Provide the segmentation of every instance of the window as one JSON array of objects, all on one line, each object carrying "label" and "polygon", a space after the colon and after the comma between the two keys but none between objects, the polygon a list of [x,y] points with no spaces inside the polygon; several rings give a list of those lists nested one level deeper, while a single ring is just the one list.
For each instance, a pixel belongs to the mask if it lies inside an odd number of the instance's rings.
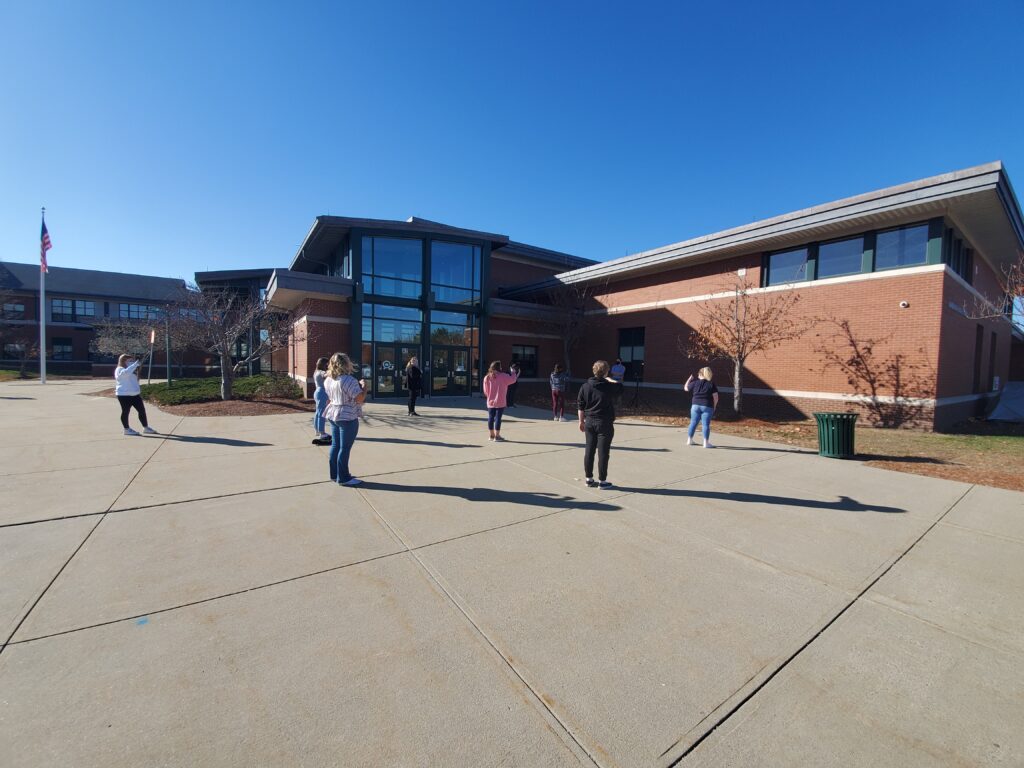
[{"label": "window", "polygon": [[876,236],[875,259],[875,269],[880,270],[925,264],[927,255],[928,233],[928,225],[918,225],[880,232]]},{"label": "window", "polygon": [[121,303],[119,306],[119,317],[123,319],[156,319],[160,316],[157,308],[139,304]]},{"label": "window", "polygon": [[54,338],[52,341],[52,351],[51,358],[56,361],[69,361],[73,359],[73,349],[71,339],[65,338]]},{"label": "window", "polygon": [[55,322],[73,322],[74,318],[73,305],[73,301],[68,299],[51,299],[51,319]]},{"label": "window", "polygon": [[95,317],[95,304],[93,301],[75,300],[75,314],[76,318],[89,317]]},{"label": "window", "polygon": [[944,261],[954,272],[969,284],[972,283],[973,273],[973,251],[952,229],[947,229],[945,235],[943,243]]},{"label": "window", "polygon": [[862,270],[864,243],[862,236],[852,239],[823,243],[819,246],[817,264],[817,278],[823,278],[858,273]]},{"label": "window", "polygon": [[645,327],[627,328],[619,329],[619,337],[618,356],[626,368],[625,381],[633,381],[642,380],[645,357]]},{"label": "window", "polygon": [[481,247],[473,245],[431,241],[431,287],[438,302],[464,304],[471,304],[480,300]]},{"label": "window", "polygon": [[364,288],[367,293],[408,298],[419,298],[422,294],[422,240],[412,239],[377,237],[362,237],[363,276]]},{"label": "window", "polygon": [[2,312],[3,319],[10,320],[24,319],[25,315],[25,306],[23,303],[11,302],[4,302]]},{"label": "window", "polygon": [[992,330],[990,338],[990,351],[988,367],[988,385],[989,391],[995,391],[995,375],[997,355],[996,356],[997,342],[997,333]]},{"label": "window", "polygon": [[802,248],[770,254],[768,258],[768,272],[766,285],[775,285],[808,279],[807,268],[808,248]]},{"label": "window", "polygon": [[3,354],[4,358],[13,359],[21,359],[24,354],[26,346],[22,343],[5,343],[3,347]]},{"label": "window", "polygon": [[980,393],[982,383],[981,376],[984,336],[984,327],[979,323],[976,327],[976,334],[974,356],[973,381],[972,386],[972,393]]},{"label": "window", "polygon": [[521,369],[520,377],[527,378],[534,378],[537,376],[538,364],[538,349],[536,346],[512,345],[511,362],[518,362]]},{"label": "window", "polygon": [[362,341],[373,341],[415,343],[420,343],[422,331],[422,311],[416,308],[376,304],[363,304]]}]

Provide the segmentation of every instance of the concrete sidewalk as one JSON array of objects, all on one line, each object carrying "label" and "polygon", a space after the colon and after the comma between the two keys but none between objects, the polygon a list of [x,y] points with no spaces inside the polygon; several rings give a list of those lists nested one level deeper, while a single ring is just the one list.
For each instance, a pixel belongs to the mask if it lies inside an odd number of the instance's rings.
[{"label": "concrete sidewalk", "polygon": [[505,443],[488,443],[480,400],[425,400],[415,420],[399,405],[369,404],[351,463],[365,484],[356,490],[327,483],[326,449],[312,446],[308,416],[181,418],[149,409],[160,436],[122,437],[116,401],[87,396],[99,383],[0,384],[0,642],[0,765],[435,766],[862,766],[1024,765],[1024,494],[883,471],[721,434],[717,449],[687,448],[679,428],[619,422],[611,462],[611,491],[583,487],[581,436],[574,423],[554,423],[544,412],[521,408],[506,412]]}]

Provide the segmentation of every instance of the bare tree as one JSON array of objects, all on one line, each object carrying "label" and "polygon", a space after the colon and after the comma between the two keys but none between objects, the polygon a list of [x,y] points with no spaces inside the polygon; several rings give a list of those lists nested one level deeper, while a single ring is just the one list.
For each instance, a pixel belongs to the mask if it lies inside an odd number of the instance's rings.
[{"label": "bare tree", "polygon": [[[846,375],[848,382],[857,394],[864,397],[869,421],[875,426],[894,428],[916,423],[921,417],[925,408],[924,399],[931,397],[934,392],[934,372],[927,363],[916,362],[899,352],[886,354],[883,350],[891,338],[891,334],[876,338],[861,336],[854,332],[849,320],[829,317],[820,320],[831,329],[831,333],[819,334],[815,350],[825,361],[823,370],[834,368]],[[917,354],[923,356],[924,348],[918,348]]]},{"label": "bare tree", "polygon": [[679,351],[693,359],[712,361],[716,359],[730,360],[733,365],[733,407],[736,414],[742,414],[742,392],[744,371],[748,358],[752,355],[765,352],[803,335],[813,324],[813,320],[796,317],[792,311],[801,299],[797,292],[789,290],[767,293],[760,290],[746,278],[736,275],[728,289],[728,298],[709,299],[698,304],[699,324],[691,332],[687,340],[678,340]]},{"label": "bare tree", "polygon": [[605,291],[608,281],[606,280],[591,282],[558,283],[548,288],[544,294],[544,303],[554,308],[556,312],[545,316],[544,326],[561,339],[563,350],[563,364],[566,371],[571,371],[571,353],[578,345],[586,331],[589,320],[586,311],[588,305],[595,296]]},{"label": "bare tree", "polygon": [[232,400],[234,379],[238,372],[257,359],[289,345],[293,328],[292,312],[267,305],[257,297],[243,294],[231,289],[215,288],[199,290],[193,286],[171,313],[176,334],[188,348],[218,357],[221,373],[221,396],[223,400]]},{"label": "bare tree", "polygon": [[999,280],[1000,292],[996,297],[975,297],[972,306],[964,308],[966,316],[972,319],[995,319],[1004,318],[1024,334],[1024,262],[1024,252],[1021,252],[1014,263],[1003,267]]}]

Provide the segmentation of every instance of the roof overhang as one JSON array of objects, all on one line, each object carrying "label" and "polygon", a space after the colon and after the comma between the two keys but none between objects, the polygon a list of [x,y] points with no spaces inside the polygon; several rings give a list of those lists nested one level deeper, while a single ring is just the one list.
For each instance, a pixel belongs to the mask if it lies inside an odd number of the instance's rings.
[{"label": "roof overhang", "polygon": [[566,316],[568,310],[549,305],[545,305],[522,301],[516,301],[502,298],[492,297],[487,300],[487,315],[494,317],[502,317],[552,322],[557,322]]},{"label": "roof overhang", "polygon": [[405,221],[327,216],[317,216],[293,260],[290,269],[294,271],[314,271],[328,265],[337,250],[352,229],[393,232],[396,236],[419,237],[427,235],[455,237],[488,242],[494,250],[510,242],[507,236],[479,231],[458,228],[440,223],[413,217]]},{"label": "roof overhang", "polygon": [[270,277],[267,288],[266,301],[270,305],[284,309],[294,309],[303,301],[309,299],[320,299],[338,301],[350,301],[354,292],[354,282],[349,279],[288,270],[275,270]]},{"label": "roof overhang", "polygon": [[1024,248],[1024,222],[1018,202],[1001,163],[996,162],[837,201],[556,275],[551,279],[518,287],[505,293],[507,297],[526,296],[560,283],[567,284],[603,280],[614,281],[744,254],[774,250],[811,241],[829,239],[866,230],[894,226],[941,216],[948,216],[998,272],[1017,259]]}]

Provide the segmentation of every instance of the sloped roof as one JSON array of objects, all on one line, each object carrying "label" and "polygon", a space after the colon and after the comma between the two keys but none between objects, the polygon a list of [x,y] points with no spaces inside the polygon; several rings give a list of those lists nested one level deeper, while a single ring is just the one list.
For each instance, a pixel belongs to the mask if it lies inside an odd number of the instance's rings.
[{"label": "sloped roof", "polygon": [[[186,289],[185,282],[179,279],[124,273],[61,267],[50,267],[46,279],[47,294],[62,294],[88,296],[103,298],[126,298],[161,302],[174,298]],[[38,293],[40,286],[40,269],[37,263],[0,262],[0,287],[8,290]]]}]

